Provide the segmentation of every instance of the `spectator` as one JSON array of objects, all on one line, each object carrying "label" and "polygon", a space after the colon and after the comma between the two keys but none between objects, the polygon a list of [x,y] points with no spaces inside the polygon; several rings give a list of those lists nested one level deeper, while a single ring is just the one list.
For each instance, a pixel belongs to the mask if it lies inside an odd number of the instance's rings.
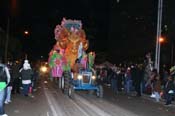
[{"label": "spectator", "polygon": [[116,95],[118,90],[117,87],[117,75],[115,71],[110,72],[112,73],[111,78],[111,86],[112,90]]},{"label": "spectator", "polygon": [[33,91],[36,91],[37,81],[38,83],[39,74],[38,69],[37,71],[36,66],[33,70],[34,75],[33,73],[32,83]]},{"label": "spectator", "polygon": [[8,69],[6,65],[2,64],[2,62],[0,59],[0,115],[3,116],[7,116],[9,115],[5,114],[4,105],[6,93],[6,87],[10,81],[10,74]]},{"label": "spectator", "polygon": [[22,70],[21,68],[20,71],[22,81],[23,89],[23,94],[24,96],[28,96],[29,92],[29,87],[30,89],[31,83],[33,81],[31,81],[33,74],[33,72],[28,61],[29,60],[25,60],[23,66]]},{"label": "spectator", "polygon": [[159,75],[156,75],[155,79],[154,88],[153,86],[154,91],[153,89],[155,96],[156,102],[159,102],[161,97],[160,96],[161,88],[161,84]]},{"label": "spectator", "polygon": [[130,67],[128,67],[125,74],[125,90],[127,94],[130,94],[131,88],[131,82],[132,84],[131,77],[131,73],[130,69],[131,71]]},{"label": "spectator", "polygon": [[[6,89],[6,93],[5,104],[7,104],[11,102],[11,98],[12,84],[12,79],[10,79],[10,81],[7,86]],[[7,65],[9,70],[11,76],[11,66],[9,65]]]},{"label": "spectator", "polygon": [[172,101],[172,98],[174,93],[174,89],[175,89],[173,81],[172,76],[170,76],[169,75],[168,80],[165,85],[165,92],[166,104],[164,105],[170,105]]},{"label": "spectator", "polygon": [[158,74],[157,69],[153,69],[151,75],[150,79],[151,87],[151,93],[152,93],[150,97],[155,98],[156,97],[155,92],[156,76],[157,78]]},{"label": "spectator", "polygon": [[141,88],[140,90],[141,80],[142,70],[136,66],[131,66],[131,77],[133,81],[133,84],[137,93],[136,96],[140,97],[141,95]]},{"label": "spectator", "polygon": [[20,88],[21,82],[19,72],[20,67],[19,63],[14,63],[14,65],[12,67],[12,75],[11,75],[13,80],[12,83],[12,89],[13,87],[12,92],[13,94],[17,93],[20,94]]}]

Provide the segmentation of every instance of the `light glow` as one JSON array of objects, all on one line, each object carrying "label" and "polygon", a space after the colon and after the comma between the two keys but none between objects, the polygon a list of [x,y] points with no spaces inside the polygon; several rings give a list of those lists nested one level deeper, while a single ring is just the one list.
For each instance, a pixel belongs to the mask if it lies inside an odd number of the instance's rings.
[{"label": "light glow", "polygon": [[164,42],[164,38],[160,37],[162,38],[159,38],[159,42],[162,43]]},{"label": "light glow", "polygon": [[77,78],[80,80],[84,77],[83,76],[79,74]]},{"label": "light glow", "polygon": [[40,71],[44,73],[48,71],[47,67],[45,66],[41,66]]},{"label": "light glow", "polygon": [[96,78],[96,76],[93,75],[92,78],[94,81]]},{"label": "light glow", "polygon": [[27,35],[30,33],[28,31],[24,31],[24,34]]}]

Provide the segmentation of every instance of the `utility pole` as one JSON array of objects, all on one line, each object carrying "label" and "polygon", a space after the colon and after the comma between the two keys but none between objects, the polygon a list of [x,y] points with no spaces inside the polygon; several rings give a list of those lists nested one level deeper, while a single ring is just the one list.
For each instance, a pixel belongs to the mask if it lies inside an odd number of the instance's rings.
[{"label": "utility pole", "polygon": [[4,58],[6,64],[8,61],[8,49],[9,39],[10,25],[10,18],[8,16],[7,23],[7,29],[6,36],[5,47],[5,51]]},{"label": "utility pole", "polygon": [[155,59],[155,66],[153,66],[157,69],[158,73],[160,69],[160,50],[161,44],[159,40],[161,36],[161,30],[162,18],[162,14],[163,0],[159,0],[158,3],[158,9],[157,24],[157,33],[156,44]]},{"label": "utility pole", "polygon": [[7,6],[8,4],[7,9],[8,13],[7,22],[7,27],[6,32],[7,30],[6,35],[5,47],[4,58],[6,64],[8,61],[8,55],[9,41],[10,35],[9,37],[10,33],[10,20],[13,16],[14,15],[15,15],[17,4],[17,0],[10,0],[8,1],[7,2]]}]

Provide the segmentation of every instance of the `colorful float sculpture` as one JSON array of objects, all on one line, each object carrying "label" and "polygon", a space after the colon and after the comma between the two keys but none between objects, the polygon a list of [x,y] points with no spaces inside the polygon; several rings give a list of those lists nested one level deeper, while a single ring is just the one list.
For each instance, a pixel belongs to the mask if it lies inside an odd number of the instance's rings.
[{"label": "colorful float sculpture", "polygon": [[51,51],[49,55],[49,60],[48,60],[50,68],[51,68],[53,77],[61,77],[62,74],[64,70],[69,70],[74,67],[75,61],[78,58],[82,60],[81,63],[86,67],[85,65],[87,64],[87,58],[84,57],[87,56],[85,52],[88,48],[88,40],[86,39],[86,35],[83,29],[82,30],[82,25],[81,21],[75,20],[67,20],[64,18],[61,23],[61,25],[57,25],[54,32],[55,34],[56,43]]}]

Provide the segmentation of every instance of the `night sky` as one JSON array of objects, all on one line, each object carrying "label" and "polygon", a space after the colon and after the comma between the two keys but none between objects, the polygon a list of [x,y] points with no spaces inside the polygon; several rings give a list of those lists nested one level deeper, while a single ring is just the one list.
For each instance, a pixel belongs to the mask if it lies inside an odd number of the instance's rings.
[{"label": "night sky", "polygon": [[[155,47],[155,43],[157,22],[157,8],[158,0],[91,0],[27,0],[0,0],[0,27],[6,30],[7,21],[7,17],[10,16],[10,31],[12,35],[20,39],[23,44],[23,51],[27,52],[29,55],[38,57],[42,55],[47,58],[48,54],[52,47],[55,43],[54,34],[54,29],[56,25],[61,23],[62,18],[82,20],[83,27],[86,32],[87,38],[90,42],[89,50],[93,50],[97,52],[97,54],[102,54],[108,57],[108,59],[112,61],[119,60],[132,59],[132,57],[144,56],[145,53],[149,51],[154,52]],[[166,39],[166,43],[164,48],[162,48],[165,52],[169,50],[172,40],[174,40],[175,24],[175,18],[174,14],[175,8],[174,6],[175,2],[174,0],[164,0],[163,13],[162,30],[162,34]],[[23,33],[25,30],[29,30],[29,35],[25,37]],[[13,5],[9,6],[11,2]]]}]

